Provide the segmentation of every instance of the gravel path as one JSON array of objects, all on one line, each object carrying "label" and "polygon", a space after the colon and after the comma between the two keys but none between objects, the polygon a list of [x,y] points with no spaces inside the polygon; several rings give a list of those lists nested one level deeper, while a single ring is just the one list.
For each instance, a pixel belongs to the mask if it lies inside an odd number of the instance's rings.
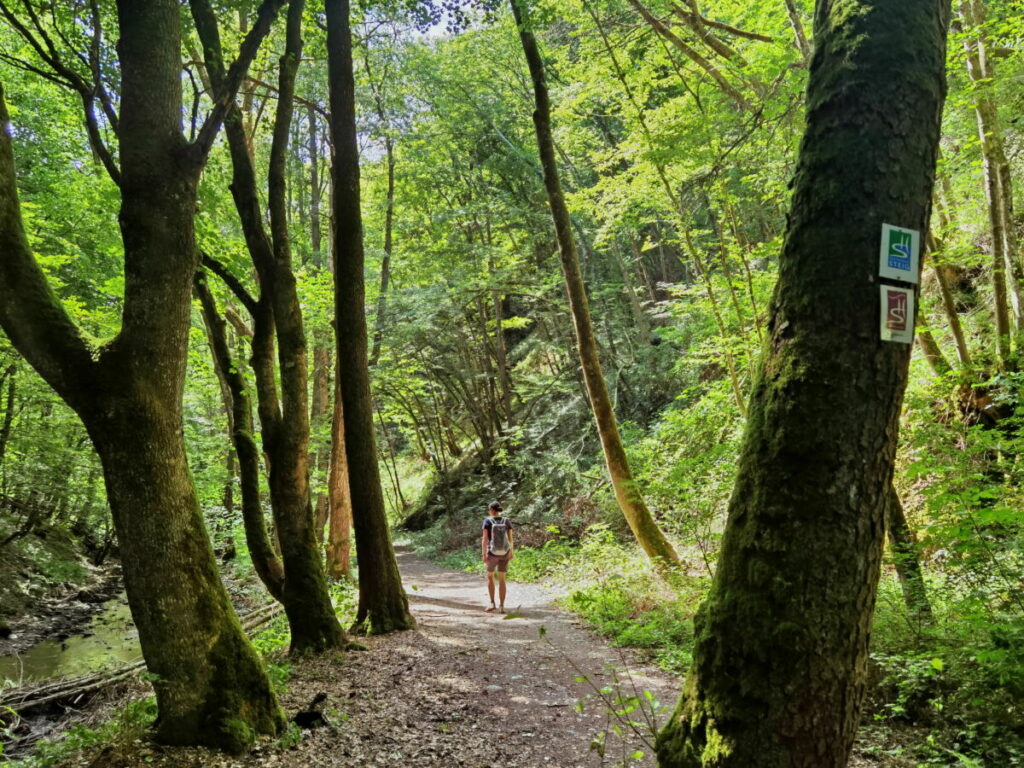
[{"label": "gravel path", "polygon": [[[577,679],[585,674],[597,688],[612,686],[624,697],[649,692],[666,707],[673,703],[680,683],[665,673],[627,657],[584,629],[571,616],[552,605],[553,593],[536,585],[510,584],[506,616],[484,613],[487,601],[484,577],[445,570],[403,551],[398,559],[418,629],[365,641],[369,650],[297,661],[282,704],[290,715],[303,708],[320,692],[328,697],[322,709],[333,726],[304,732],[302,740],[292,747],[264,746],[238,759],[199,749],[170,749],[142,743],[91,755],[87,763],[99,767],[153,765],[177,768],[234,768],[263,766],[360,768],[364,766],[405,766],[409,768],[585,767],[607,765],[654,766],[649,748],[633,733],[623,741],[616,737],[592,686]],[[609,733],[604,758],[589,745],[600,732]],[[639,710],[627,717],[642,722],[648,718]],[[645,754],[640,760],[628,757],[638,749]],[[583,713],[575,709],[578,701],[585,700]],[[643,738],[652,739],[648,726]]]}]

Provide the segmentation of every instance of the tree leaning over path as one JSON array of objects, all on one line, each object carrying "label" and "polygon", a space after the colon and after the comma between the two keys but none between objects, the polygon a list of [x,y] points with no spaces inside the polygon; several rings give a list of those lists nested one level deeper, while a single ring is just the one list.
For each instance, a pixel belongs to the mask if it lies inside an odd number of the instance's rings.
[{"label": "tree leaning over path", "polygon": [[109,152],[105,165],[121,191],[120,226],[124,249],[124,298],[120,333],[97,348],[89,343],[58,301],[28,246],[19,208],[12,145],[5,106],[0,144],[0,324],[20,353],[80,416],[99,454],[119,544],[128,600],[158,699],[157,738],[171,744],[204,744],[239,750],[260,733],[274,734],[283,726],[283,718],[259,659],[241,629],[219,575],[187,463],[183,438],[182,399],[191,313],[192,282],[198,263],[194,227],[197,185],[205,160],[243,77],[284,0],[265,0],[221,87],[212,95],[213,107],[191,143],[182,133],[181,12],[175,0],[121,1],[116,4],[119,25],[120,111],[115,129],[119,142],[119,169]]},{"label": "tree leaning over path", "polygon": [[718,568],[710,595],[695,620],[695,658],[680,703],[658,739],[659,764],[665,768],[840,768],[846,765],[858,723],[902,399],[912,345],[880,341],[878,259],[882,222],[927,230],[945,87],[944,62],[950,0],[819,0],[815,17],[816,49],[811,62],[806,131],[800,151],[790,218],[769,320],[769,339],[758,374]]},{"label": "tree leaning over path", "polygon": [[634,483],[601,367],[596,337],[590,315],[589,305],[572,232],[572,221],[562,193],[551,128],[550,105],[543,63],[535,37],[530,27],[527,0],[510,0],[532,81],[536,107],[533,115],[544,183],[553,220],[563,274],[576,334],[577,345],[587,391],[617,502],[635,537],[650,558],[663,565],[678,566],[678,555],[657,524]]},{"label": "tree leaning over path", "polygon": [[337,372],[344,423],[344,446],[347,459],[359,573],[359,602],[354,629],[375,635],[414,627],[391,542],[379,472],[368,367],[368,338],[365,314],[364,253],[360,205],[359,160],[355,116],[355,93],[348,0],[326,0],[328,71],[330,98],[330,130],[334,153],[332,169],[334,186],[333,207],[334,218],[335,304],[337,347]]}]

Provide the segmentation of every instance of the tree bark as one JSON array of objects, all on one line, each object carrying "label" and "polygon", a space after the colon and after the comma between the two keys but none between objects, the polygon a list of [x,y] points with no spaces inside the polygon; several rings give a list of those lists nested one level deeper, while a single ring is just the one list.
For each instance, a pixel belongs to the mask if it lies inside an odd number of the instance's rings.
[{"label": "tree bark", "polygon": [[634,483],[602,372],[597,345],[584,284],[571,228],[571,222],[561,189],[551,130],[550,105],[543,64],[536,40],[529,26],[524,0],[510,0],[532,79],[536,108],[533,115],[545,186],[554,224],[563,274],[576,334],[577,345],[587,391],[617,502],[638,542],[650,558],[662,566],[676,566],[679,562],[678,556],[650,513]]},{"label": "tree bark", "polygon": [[335,580],[351,578],[351,533],[353,518],[348,466],[346,456],[344,418],[340,394],[335,386],[335,394],[331,435],[331,447],[328,489],[329,511],[329,531],[327,551],[327,569],[329,577]]},{"label": "tree bark", "polygon": [[337,339],[337,369],[345,429],[344,444],[348,468],[360,578],[359,600],[355,628],[375,635],[414,627],[391,542],[379,472],[369,377],[367,328],[365,315],[364,254],[360,205],[359,162],[355,115],[355,93],[348,0],[326,0],[328,67],[331,118],[330,129],[335,156],[332,171],[335,195],[332,202],[334,217],[335,304]]},{"label": "tree bark", "polygon": [[260,492],[260,455],[255,439],[255,429],[247,387],[243,376],[233,361],[224,331],[224,321],[217,308],[215,300],[207,284],[205,273],[198,272],[195,279],[195,290],[200,300],[204,322],[208,332],[215,370],[225,385],[230,413],[232,443],[237,454],[244,530],[254,569],[270,594],[279,601],[283,600],[285,573],[266,528]]},{"label": "tree bark", "polygon": [[121,75],[120,114],[121,204],[119,219],[125,255],[125,294],[120,334],[99,350],[92,349],[57,301],[29,249],[20,217],[6,107],[0,102],[0,254],[0,324],[24,357],[81,417],[99,455],[121,552],[126,590],[147,667],[153,675],[158,707],[157,738],[170,744],[205,744],[235,750],[246,747],[258,733],[275,734],[284,726],[283,717],[257,655],[245,638],[220,579],[186,461],[181,408],[191,311],[191,286],[197,263],[193,224],[199,173],[222,121],[225,100],[230,100],[281,2],[264,2],[259,23],[247,37],[224,85],[213,95],[214,107],[191,145],[182,133],[180,16],[175,0],[120,1],[118,5]]},{"label": "tree bark", "polygon": [[[308,372],[304,326],[291,259],[287,221],[286,159],[294,106],[294,82],[302,48],[301,25],[304,2],[291,0],[288,13],[285,51],[279,62],[278,96],[268,169],[269,238],[263,224],[252,155],[245,141],[240,112],[234,107],[225,126],[234,169],[231,187],[251,258],[260,280],[260,300],[247,302],[254,316],[253,365],[257,387],[263,447],[269,459],[269,485],[272,511],[285,574],[282,595],[291,633],[292,654],[343,646],[347,641],[331,602],[315,531],[309,484],[309,431]],[[214,86],[226,76],[215,60],[220,38],[204,3],[195,2],[192,9],[204,50],[208,72]],[[277,371],[273,359],[275,333],[277,341]],[[276,389],[280,379],[280,398]]]},{"label": "tree bark", "polygon": [[680,703],[656,742],[660,767],[669,768],[840,768],[846,765],[858,724],[903,391],[912,347],[879,340],[878,247],[883,221],[926,231],[945,90],[945,46],[950,0],[823,0],[818,3],[808,94],[807,128],[801,147],[779,277],[769,314],[769,337],[752,395],[750,413],[718,567],[710,594],[695,620],[694,660]]}]

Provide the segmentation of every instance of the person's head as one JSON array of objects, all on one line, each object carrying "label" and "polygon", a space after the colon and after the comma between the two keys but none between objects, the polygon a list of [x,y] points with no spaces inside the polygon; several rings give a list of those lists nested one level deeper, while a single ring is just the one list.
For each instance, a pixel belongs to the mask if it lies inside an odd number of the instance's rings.
[{"label": "person's head", "polygon": [[501,516],[503,510],[499,502],[495,501],[489,504],[488,510],[490,515],[496,517]]}]

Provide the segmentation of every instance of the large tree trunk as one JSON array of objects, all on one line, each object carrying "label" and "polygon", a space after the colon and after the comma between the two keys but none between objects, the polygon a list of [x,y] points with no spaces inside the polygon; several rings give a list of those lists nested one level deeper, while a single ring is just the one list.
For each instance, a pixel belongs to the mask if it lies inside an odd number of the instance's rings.
[{"label": "large tree trunk", "polygon": [[[130,392],[115,406],[116,418],[82,413],[103,465],[107,492],[119,544],[126,591],[149,674],[153,675],[159,710],[157,736],[168,744],[207,744],[235,751],[244,748],[256,733],[277,733],[284,721],[259,659],[243,633],[221,581],[186,464],[179,409],[164,409],[144,392]],[[123,388],[119,372],[109,386]]]},{"label": "large tree trunk", "polygon": [[718,567],[709,596],[695,619],[694,661],[677,709],[657,739],[659,765],[668,768],[840,768],[846,765],[858,724],[901,404],[912,346],[880,341],[878,267],[881,224],[887,222],[926,231],[945,88],[944,72],[949,0],[822,0],[818,3],[808,96],[807,129],[801,148],[779,279],[770,310],[769,337],[751,399],[750,415]]},{"label": "large tree trunk", "polygon": [[661,564],[678,564],[678,556],[647,508],[633,480],[602,371],[586,293],[571,229],[571,222],[561,189],[551,131],[550,106],[542,60],[535,38],[525,17],[525,0],[511,0],[512,9],[519,27],[521,41],[532,79],[536,103],[534,120],[545,186],[552,214],[569,303],[574,322],[578,349],[586,387],[617,502],[637,540],[649,557]]},{"label": "large tree trunk", "polygon": [[346,436],[345,443],[359,567],[360,594],[356,622],[357,629],[376,634],[414,627],[390,538],[379,471],[369,377],[367,325],[365,316],[364,255],[360,206],[359,162],[355,117],[354,82],[348,0],[326,0],[330,105],[330,129],[335,156],[332,170],[335,192],[333,203],[334,220],[335,302],[337,341],[337,369]]},{"label": "large tree trunk", "polygon": [[127,593],[146,663],[153,675],[158,707],[157,736],[172,744],[205,744],[240,750],[260,733],[276,734],[284,720],[260,663],[241,629],[220,579],[187,465],[181,407],[191,315],[191,285],[197,265],[193,223],[198,176],[221,123],[225,104],[234,94],[280,3],[264,2],[259,23],[246,38],[237,68],[215,96],[213,109],[191,145],[182,135],[180,10],[175,0],[119,1],[121,84],[119,137],[121,205],[119,219],[125,254],[125,293],[121,332],[97,352],[89,346],[54,296],[27,245],[19,211],[6,107],[0,103],[0,252],[0,322],[13,343],[40,374],[81,417],[99,454],[121,552]]}]

